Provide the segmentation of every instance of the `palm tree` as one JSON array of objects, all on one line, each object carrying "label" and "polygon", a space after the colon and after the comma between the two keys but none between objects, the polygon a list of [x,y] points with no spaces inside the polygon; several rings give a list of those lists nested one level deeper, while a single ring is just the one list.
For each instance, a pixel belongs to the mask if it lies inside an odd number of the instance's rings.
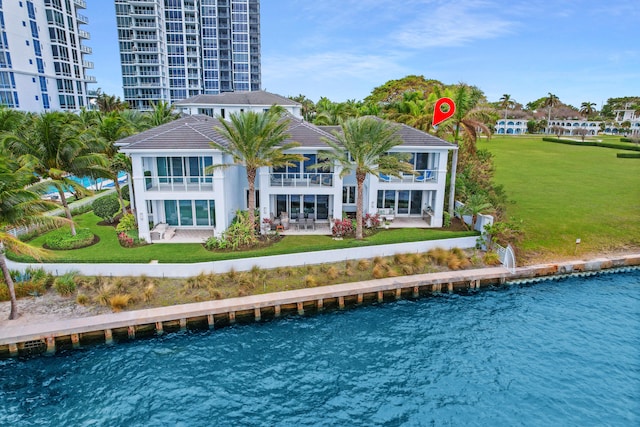
[{"label": "palm tree", "polygon": [[19,317],[14,284],[7,265],[5,255],[5,250],[10,250],[15,253],[24,254],[39,258],[43,252],[21,241],[8,231],[9,227],[36,225],[60,224],[67,221],[55,216],[43,216],[43,212],[58,205],[42,200],[39,195],[31,191],[28,186],[33,177],[33,173],[27,168],[19,166],[18,162],[11,158],[9,153],[0,153],[0,213],[0,268],[9,291],[11,308],[10,309],[9,320]]},{"label": "palm tree", "polygon": [[43,195],[52,186],[56,188],[66,217],[71,223],[71,235],[76,236],[75,226],[72,222],[72,217],[65,193],[70,191],[80,196],[91,193],[85,187],[70,178],[70,174],[81,177],[90,176],[103,176],[108,173],[106,169],[107,163],[95,140],[87,138],[77,126],[77,116],[70,113],[54,112],[49,112],[33,116],[31,121],[25,123],[16,130],[3,138],[4,142],[9,150],[16,156],[20,158],[22,163],[30,165],[36,175],[44,180],[32,186],[32,191]]},{"label": "palm tree", "polygon": [[447,91],[457,107],[452,118],[439,125],[438,133],[449,132],[453,137],[454,143],[459,144],[463,140],[467,152],[473,155],[476,151],[476,143],[479,131],[491,138],[491,131],[485,123],[495,123],[495,111],[487,107],[480,104],[481,97],[476,93],[476,89],[463,83],[454,87],[452,92]]},{"label": "palm tree", "polygon": [[504,118],[505,122],[505,135],[506,133],[506,127],[507,115],[508,109],[516,107],[515,106],[515,101],[512,99],[510,94],[503,94],[499,101],[502,108],[504,108],[505,112]]},{"label": "palm tree", "polygon": [[547,123],[551,123],[551,109],[559,104],[559,98],[555,95],[549,92],[547,97],[544,99],[543,104],[544,107],[548,107],[548,119]]},{"label": "palm tree", "polygon": [[579,111],[582,115],[583,114],[588,117],[587,118],[593,114],[596,110],[595,109],[596,103],[588,102],[582,102],[581,107]]},{"label": "palm tree", "polygon": [[156,104],[153,104],[153,109],[147,113],[146,120],[149,127],[155,127],[163,124],[168,123],[178,118],[180,116],[174,111],[174,106],[168,103],[169,102],[160,101]]},{"label": "palm tree", "polygon": [[118,156],[118,148],[115,144],[115,142],[136,132],[121,117],[119,112],[113,112],[108,114],[100,116],[97,125],[94,127],[95,137],[100,139],[104,148],[103,152],[109,162],[108,167],[108,177],[113,180],[116,193],[118,197],[123,215],[125,214],[125,206],[120,185],[118,180],[118,176],[121,171],[129,171],[130,167],[128,162],[120,156]]},{"label": "palm tree", "polygon": [[337,141],[326,138],[322,139],[332,150],[319,152],[319,168],[334,164],[341,166],[341,178],[355,172],[357,187],[356,230],[356,239],[363,239],[362,219],[363,215],[363,185],[368,173],[377,176],[381,174],[399,176],[401,172],[412,172],[412,167],[398,157],[388,154],[392,148],[403,143],[397,131],[397,127],[384,120],[374,117],[366,116],[358,118],[349,119],[341,124],[341,132],[333,132]]},{"label": "palm tree", "polygon": [[115,111],[122,111],[128,108],[128,103],[124,102],[118,97],[114,95],[108,95],[102,92],[100,88],[97,91],[96,104],[99,110],[104,113],[107,113]]},{"label": "palm tree", "polygon": [[459,213],[462,215],[467,215],[471,216],[471,229],[474,229],[475,227],[478,215],[484,211],[488,210],[493,208],[487,199],[486,196],[480,193],[474,193],[467,198],[464,203]]},{"label": "palm tree", "polygon": [[420,130],[427,132],[431,130],[432,124],[433,111],[435,103],[433,100],[429,101],[424,99],[422,93],[418,92],[404,92],[403,99],[390,105],[386,117],[397,122],[406,124]]},{"label": "palm tree", "polygon": [[[255,224],[255,181],[258,169],[262,167],[280,167],[293,165],[293,162],[301,162],[305,158],[298,154],[285,153],[300,144],[289,140],[290,136],[287,132],[289,121],[284,119],[273,110],[263,112],[256,112],[250,111],[230,114],[230,123],[220,118],[221,126],[215,126],[215,131],[226,139],[226,143],[210,142],[211,146],[232,157],[235,165],[244,166],[249,186],[248,204],[249,224]],[[230,165],[214,165],[214,167],[226,167]]]}]

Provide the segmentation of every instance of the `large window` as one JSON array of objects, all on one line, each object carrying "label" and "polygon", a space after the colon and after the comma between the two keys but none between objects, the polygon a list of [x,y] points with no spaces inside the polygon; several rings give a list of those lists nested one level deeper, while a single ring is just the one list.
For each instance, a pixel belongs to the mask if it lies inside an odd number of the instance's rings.
[{"label": "large window", "polygon": [[210,227],[215,226],[215,200],[164,200],[165,219],[166,223],[172,226],[185,227]]},{"label": "large window", "polygon": [[193,183],[202,182],[211,183],[213,172],[206,169],[213,164],[212,157],[208,156],[200,157],[192,156],[194,157],[156,157],[157,173],[160,183],[167,183],[171,182],[178,183],[189,182]]},{"label": "large window", "polygon": [[311,214],[315,215],[315,219],[328,219],[330,210],[330,195],[310,195],[275,195],[276,209],[275,215],[280,216],[282,212],[287,212],[292,220]]},{"label": "large window", "polygon": [[423,190],[379,190],[377,196],[377,208],[393,208],[397,215],[420,215],[422,210]]}]

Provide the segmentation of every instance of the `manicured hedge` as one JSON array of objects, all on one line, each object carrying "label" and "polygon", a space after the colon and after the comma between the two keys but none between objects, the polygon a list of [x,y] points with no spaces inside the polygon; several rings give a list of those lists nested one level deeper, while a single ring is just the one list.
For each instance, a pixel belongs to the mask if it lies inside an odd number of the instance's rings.
[{"label": "manicured hedge", "polygon": [[617,153],[617,157],[620,158],[640,158],[640,153]]},{"label": "manicured hedge", "polygon": [[542,137],[543,141],[559,143],[567,144],[572,145],[591,146],[595,146],[609,148],[627,150],[636,151],[640,151],[640,146],[630,146],[622,144],[605,142],[591,141],[582,141],[563,139],[547,137]]},{"label": "manicured hedge", "polygon": [[72,236],[69,227],[63,227],[51,233],[47,236],[44,246],[49,249],[56,250],[62,250],[77,249],[89,246],[94,242],[95,235],[88,229],[76,229],[76,236]]}]

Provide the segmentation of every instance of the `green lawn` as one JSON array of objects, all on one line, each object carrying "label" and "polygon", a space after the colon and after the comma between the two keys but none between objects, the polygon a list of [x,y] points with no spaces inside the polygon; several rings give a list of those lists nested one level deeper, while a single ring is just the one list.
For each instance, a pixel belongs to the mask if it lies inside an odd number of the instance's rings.
[{"label": "green lawn", "polygon": [[[576,250],[576,238],[582,239],[576,253],[595,253],[632,247],[640,249],[640,161],[636,159],[618,159],[615,154],[620,150],[597,147],[583,147],[541,141],[543,136],[496,136],[489,141],[483,140],[478,143],[479,148],[488,148],[494,155],[496,168],[495,182],[503,185],[509,198],[516,202],[508,208],[509,216],[523,220],[527,237],[522,246],[527,257],[542,260],[554,257],[573,255]],[[611,140],[611,138],[598,136],[598,139]]]},{"label": "green lawn", "polygon": [[[398,229],[382,230],[362,241],[347,239],[340,241],[333,240],[330,236],[313,235],[297,236],[286,236],[281,240],[269,247],[249,251],[220,253],[207,251],[201,244],[155,244],[134,248],[124,248],[120,246],[114,227],[96,225],[101,219],[90,212],[76,217],[78,228],[90,228],[100,239],[99,243],[86,248],[66,251],[49,251],[45,261],[53,262],[102,263],[147,263],[154,259],[162,263],[186,263],[212,261],[261,256],[287,254],[331,249],[354,248],[363,246],[460,237],[478,234],[474,232],[459,232],[428,229]],[[41,236],[29,242],[34,246],[42,247],[46,237]],[[12,255],[11,259],[29,261],[29,258]]]}]

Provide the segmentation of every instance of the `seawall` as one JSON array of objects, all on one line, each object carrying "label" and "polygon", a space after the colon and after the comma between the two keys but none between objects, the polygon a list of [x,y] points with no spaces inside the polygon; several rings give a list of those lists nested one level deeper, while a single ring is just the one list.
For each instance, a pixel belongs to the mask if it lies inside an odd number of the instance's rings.
[{"label": "seawall", "polygon": [[11,357],[45,353],[52,354],[61,350],[72,349],[96,343],[112,343],[188,329],[214,329],[240,322],[253,322],[276,318],[285,315],[303,315],[329,309],[341,309],[368,303],[379,303],[406,298],[417,298],[440,292],[457,292],[526,281],[533,281],[564,277],[574,274],[588,275],[609,271],[623,271],[640,268],[640,253],[616,257],[538,265],[517,268],[513,273],[502,267],[434,273],[382,279],[213,301],[117,313],[38,324],[3,327],[0,331],[0,357]]}]

